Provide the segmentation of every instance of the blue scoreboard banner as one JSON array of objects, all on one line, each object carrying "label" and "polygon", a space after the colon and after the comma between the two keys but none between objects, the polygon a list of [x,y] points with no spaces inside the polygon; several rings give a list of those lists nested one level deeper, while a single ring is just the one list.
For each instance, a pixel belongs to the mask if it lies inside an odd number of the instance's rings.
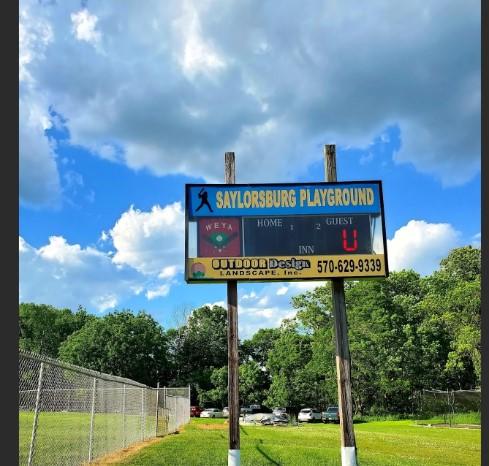
[{"label": "blue scoreboard banner", "polygon": [[296,185],[187,185],[188,213],[190,217],[228,216],[232,217],[256,215],[268,216],[273,215],[283,215],[369,213],[380,213],[381,209],[379,186],[379,182],[360,183],[323,183]]},{"label": "blue scoreboard banner", "polygon": [[230,279],[263,281],[268,280],[296,280],[387,276],[388,271],[381,181],[367,181],[279,184],[186,184],[186,278],[188,282],[222,281]]}]

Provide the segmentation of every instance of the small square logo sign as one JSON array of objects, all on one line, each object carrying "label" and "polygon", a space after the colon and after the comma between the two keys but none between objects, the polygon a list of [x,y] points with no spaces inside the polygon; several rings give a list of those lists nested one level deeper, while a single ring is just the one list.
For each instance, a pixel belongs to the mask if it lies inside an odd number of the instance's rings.
[{"label": "small square logo sign", "polygon": [[198,257],[237,257],[241,256],[241,218],[236,218],[224,217],[222,218],[202,218],[198,219]]}]

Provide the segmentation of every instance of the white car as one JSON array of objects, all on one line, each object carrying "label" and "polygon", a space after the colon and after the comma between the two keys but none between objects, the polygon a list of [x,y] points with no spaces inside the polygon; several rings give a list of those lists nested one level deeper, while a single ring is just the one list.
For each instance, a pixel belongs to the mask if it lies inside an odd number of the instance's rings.
[{"label": "white car", "polygon": [[280,407],[275,407],[272,412],[273,412],[274,415],[279,416],[283,414],[286,414],[286,408]]},{"label": "white car", "polygon": [[223,413],[220,409],[216,408],[208,408],[201,412],[200,417],[203,418],[220,418],[224,417]]},{"label": "white car", "polygon": [[308,422],[321,421],[321,412],[315,409],[309,408],[304,408],[299,412],[298,417],[298,421],[301,422]]},{"label": "white car", "polygon": [[228,416],[229,418],[229,411],[228,407],[224,407],[222,413],[223,413],[223,417],[227,418]]}]

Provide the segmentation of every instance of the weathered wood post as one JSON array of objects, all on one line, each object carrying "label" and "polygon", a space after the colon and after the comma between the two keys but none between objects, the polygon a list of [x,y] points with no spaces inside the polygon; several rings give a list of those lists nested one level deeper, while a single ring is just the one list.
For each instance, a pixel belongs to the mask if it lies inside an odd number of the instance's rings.
[{"label": "weathered wood post", "polygon": [[[229,418],[229,437],[228,466],[240,466],[240,443],[239,420],[240,409],[239,404],[239,377],[238,342],[237,290],[237,280],[227,280],[227,287],[228,325],[228,396]],[[235,156],[234,152],[225,152],[225,184],[235,184]]]},{"label": "weathered wood post", "polygon": [[[342,466],[357,466],[355,437],[353,427],[353,415],[351,389],[351,368],[348,337],[348,333],[343,278],[334,278],[331,280],[332,288],[332,301],[334,314],[336,349],[336,366],[341,438],[341,456]],[[325,145],[324,149],[326,181],[331,182],[337,181],[336,165],[336,156],[335,145]]]}]

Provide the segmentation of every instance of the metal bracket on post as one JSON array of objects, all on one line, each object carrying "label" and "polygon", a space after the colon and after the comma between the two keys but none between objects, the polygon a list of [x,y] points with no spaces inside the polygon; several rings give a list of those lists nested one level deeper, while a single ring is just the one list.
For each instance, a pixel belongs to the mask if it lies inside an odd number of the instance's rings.
[{"label": "metal bracket on post", "polygon": [[44,363],[41,361],[38,382],[38,386],[37,390],[34,417],[32,431],[29,453],[28,460],[28,466],[31,466],[33,461],[37,433],[38,421],[39,412],[41,400],[42,388],[44,369]]}]

